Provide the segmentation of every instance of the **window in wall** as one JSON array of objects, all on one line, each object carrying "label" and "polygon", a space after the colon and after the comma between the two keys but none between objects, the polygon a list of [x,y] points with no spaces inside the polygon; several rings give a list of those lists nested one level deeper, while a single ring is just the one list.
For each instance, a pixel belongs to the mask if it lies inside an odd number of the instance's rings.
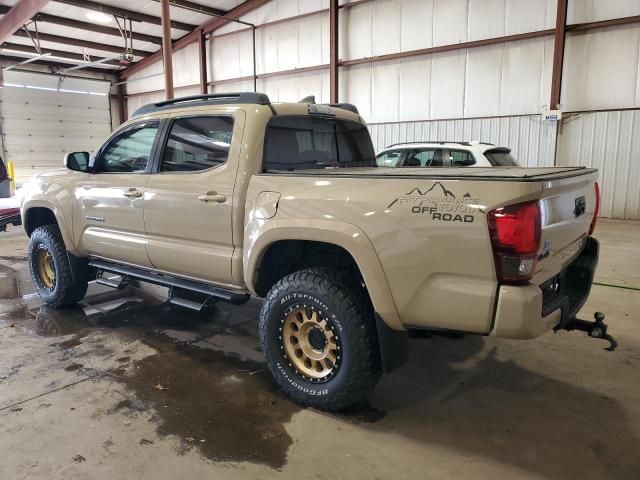
[{"label": "window in wall", "polygon": [[229,116],[208,116],[204,117],[193,117],[177,119],[173,122],[162,160],[161,172],[201,171],[221,165],[227,161],[232,140],[233,124],[233,118]]}]

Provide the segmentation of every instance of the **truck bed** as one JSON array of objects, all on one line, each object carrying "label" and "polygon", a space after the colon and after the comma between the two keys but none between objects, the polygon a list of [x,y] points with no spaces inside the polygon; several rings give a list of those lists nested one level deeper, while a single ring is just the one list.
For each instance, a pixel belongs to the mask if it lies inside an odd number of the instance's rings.
[{"label": "truck bed", "polygon": [[531,181],[545,181],[590,174],[596,172],[596,169],[584,167],[540,167],[536,168],[520,167],[483,167],[427,168],[423,167],[411,168],[376,167],[378,168],[336,168],[314,169],[295,171],[283,171],[269,170],[266,174],[306,176],[313,176],[382,177],[454,180],[461,179],[469,180]]}]

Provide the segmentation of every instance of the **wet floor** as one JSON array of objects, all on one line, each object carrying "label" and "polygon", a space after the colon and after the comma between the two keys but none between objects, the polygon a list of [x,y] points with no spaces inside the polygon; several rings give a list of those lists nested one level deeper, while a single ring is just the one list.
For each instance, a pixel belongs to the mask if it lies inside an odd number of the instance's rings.
[{"label": "wet floor", "polygon": [[[66,372],[88,371],[81,359],[89,356],[112,357],[116,355],[100,342],[90,343],[85,340],[98,333],[107,333],[126,342],[139,341],[153,348],[156,353],[135,361],[128,354],[115,358],[117,364],[106,371],[110,377],[126,386],[134,399],[124,400],[111,412],[131,416],[151,410],[160,436],[176,436],[181,439],[180,453],[194,448],[211,461],[237,462],[247,461],[279,468],[285,464],[288,450],[294,441],[283,427],[300,408],[288,400],[276,386],[262,361],[256,328],[260,302],[255,300],[240,308],[220,303],[201,313],[172,306],[136,288],[114,291],[92,284],[86,298],[76,307],[58,310],[42,305],[33,289],[23,257],[0,257],[3,264],[12,263],[10,267],[0,265],[4,276],[0,283],[12,285],[5,290],[0,308],[0,321],[34,335],[52,339],[49,345],[68,352],[88,343],[92,348],[73,355],[74,362],[65,367]],[[382,418],[385,414],[367,405],[356,406],[339,415],[354,422],[369,422]]]},{"label": "wet floor", "polygon": [[298,408],[279,391],[263,364],[256,329],[260,303],[256,299],[241,307],[220,303],[202,314],[167,305],[152,289],[128,288],[119,292],[94,284],[80,306],[57,311],[41,305],[33,291],[22,254],[0,252],[0,446],[13,452],[0,463],[0,478],[180,478],[186,476],[233,478],[270,478],[276,473],[284,478],[576,478],[640,479],[640,329],[635,317],[640,308],[638,292],[594,287],[589,309],[605,311],[621,346],[613,355],[580,334],[546,335],[533,342],[503,341],[473,336],[412,338],[410,362],[398,371],[384,377],[368,402],[336,415]]}]

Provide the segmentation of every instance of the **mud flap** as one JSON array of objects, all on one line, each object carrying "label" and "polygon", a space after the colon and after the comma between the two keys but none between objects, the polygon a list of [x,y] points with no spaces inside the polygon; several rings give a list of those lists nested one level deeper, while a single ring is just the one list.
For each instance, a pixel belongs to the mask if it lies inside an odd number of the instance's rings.
[{"label": "mud flap", "polygon": [[388,373],[397,369],[408,361],[409,354],[408,331],[396,331],[390,328],[378,314],[375,313],[377,337],[380,356],[381,366],[384,372]]}]

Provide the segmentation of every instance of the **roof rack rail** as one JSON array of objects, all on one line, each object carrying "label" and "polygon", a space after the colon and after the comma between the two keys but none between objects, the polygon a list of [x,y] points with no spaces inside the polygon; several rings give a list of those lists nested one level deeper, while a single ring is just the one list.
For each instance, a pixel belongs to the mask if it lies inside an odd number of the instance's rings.
[{"label": "roof rack rail", "polygon": [[424,144],[438,144],[442,145],[447,144],[457,144],[465,146],[470,146],[475,144],[488,145],[495,145],[490,143],[485,142],[471,141],[463,142],[459,141],[441,140],[425,140],[423,141],[419,141],[401,142],[389,145],[385,148],[390,148],[401,145]]},{"label": "roof rack rail", "polygon": [[[339,108],[345,110],[353,112],[351,113],[360,114],[357,108],[354,104],[348,103],[329,103],[327,104],[319,104],[321,105],[328,106],[334,108]],[[317,104],[316,103],[315,95],[312,95],[305,97],[297,103]]]},{"label": "roof rack rail", "polygon": [[271,103],[269,98],[266,94],[253,92],[236,92],[234,93],[226,93],[188,96],[176,98],[169,100],[148,104],[141,107],[134,112],[133,117],[158,111],[167,110],[177,108],[184,106],[203,106],[213,104],[249,104],[270,105]]}]

